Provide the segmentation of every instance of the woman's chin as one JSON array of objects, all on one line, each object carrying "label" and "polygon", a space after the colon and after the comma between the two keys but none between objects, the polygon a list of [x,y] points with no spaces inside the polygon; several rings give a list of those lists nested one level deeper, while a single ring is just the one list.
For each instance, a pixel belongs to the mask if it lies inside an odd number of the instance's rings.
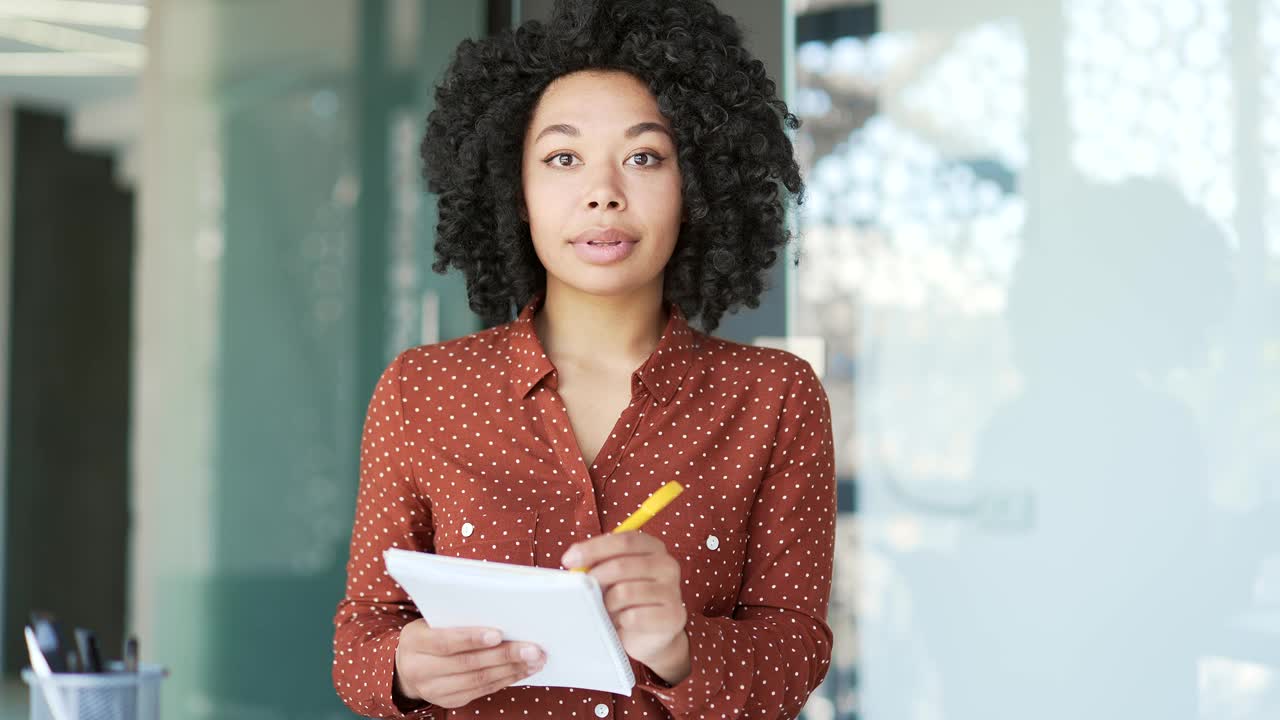
[{"label": "woman's chin", "polygon": [[[554,276],[548,273],[548,285],[557,283],[574,292],[599,297],[623,297],[643,291],[654,282],[654,278],[636,278],[633,273],[619,272],[618,268],[607,267],[594,269],[587,272],[575,272],[571,275],[563,276]],[[660,276],[656,282],[661,283]]]}]

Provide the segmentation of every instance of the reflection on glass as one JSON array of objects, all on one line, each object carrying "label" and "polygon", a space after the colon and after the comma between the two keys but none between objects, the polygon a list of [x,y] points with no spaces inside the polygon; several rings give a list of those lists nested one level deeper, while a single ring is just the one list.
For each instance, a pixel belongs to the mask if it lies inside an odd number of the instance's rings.
[{"label": "reflection on glass", "polygon": [[1225,228],[1230,228],[1236,202],[1232,179],[1233,129],[1233,99],[1229,53],[1231,28],[1227,0],[1069,0],[1063,4],[1065,21],[1066,87],[1073,136],[1071,151],[1076,165],[1085,176],[1112,183],[1128,177],[1163,177],[1172,181]]},{"label": "reflection on glass", "polygon": [[1280,258],[1280,0],[1267,0],[1262,3],[1259,31],[1260,57],[1267,59],[1263,68],[1262,93],[1263,111],[1260,121],[1260,135],[1264,149],[1267,191],[1265,195],[1267,214],[1268,251],[1272,256]]},{"label": "reflection on glass", "polygon": [[[1002,19],[954,34],[935,32],[886,33],[801,43],[797,49],[797,97],[825,97],[828,102],[801,105],[806,123],[797,140],[804,158],[810,193],[801,214],[804,258],[797,272],[802,321],[796,332],[825,335],[833,352],[826,381],[833,404],[842,473],[863,477],[878,467],[900,492],[948,507],[971,504],[968,476],[977,424],[1010,389],[1011,376],[998,372],[968,385],[946,384],[945,378],[1004,364],[1000,320],[1027,210],[1014,185],[1028,155],[1025,125],[1026,44],[1016,24]],[[922,637],[913,630],[912,590],[899,567],[880,551],[916,550],[945,539],[907,512],[842,524],[831,621],[838,637],[835,676],[809,709],[811,717],[851,717],[868,703],[862,681],[866,672],[882,679],[928,670]],[[932,688],[914,686],[885,711],[899,718],[937,711],[937,682]],[[858,647],[893,648],[894,666],[865,664]],[[881,334],[863,324],[900,327],[902,333]],[[855,436],[854,427],[876,427],[876,433]],[[922,405],[947,412],[918,413]]]},{"label": "reflection on glass", "polygon": [[[841,475],[858,479],[858,514],[841,520],[831,622],[836,634],[836,663],[805,717],[943,720],[1212,718],[1246,720],[1280,717],[1280,441],[1280,54],[1280,0],[1249,1],[1248,25],[1235,25],[1246,0],[1070,0],[996,12],[989,4],[964,3],[942,21],[909,0],[880,2],[879,15],[893,23],[858,37],[796,37],[796,108],[806,122],[796,137],[811,194],[799,214],[802,236],[793,333],[824,336]],[[1239,39],[1257,31],[1259,53],[1251,58]],[[1251,176],[1266,178],[1262,189],[1242,183]]]},{"label": "reflection on glass", "polygon": [[894,110],[926,128],[930,137],[938,144],[964,153],[989,155],[1006,167],[1020,171],[1025,167],[1028,153],[1026,135],[1026,93],[1027,52],[1024,38],[1017,23],[1010,20],[995,20],[958,33],[943,44],[936,41],[921,48],[923,59],[930,59],[922,70],[897,73],[906,87],[896,88],[891,80],[885,90],[888,103],[902,106]]},{"label": "reflection on glass", "polygon": [[[954,587],[945,608],[937,607],[929,644],[942,671],[944,705],[953,717],[1195,718],[1197,659],[1221,619],[1227,576],[1211,571],[1207,476],[1200,434],[1190,408],[1151,379],[1201,363],[1209,330],[1221,319],[1228,281],[1226,244],[1213,223],[1165,182],[1136,181],[1117,186],[1081,185],[1070,192],[1071,222],[1032,236],[1012,279],[1007,320],[1022,390],[992,413],[978,439],[972,477],[983,498],[1026,497],[1018,524],[975,523],[965,527],[928,577],[940,587]],[[972,663],[974,648],[986,646],[981,663]],[[963,618],[962,627],[947,628],[947,618]]]}]

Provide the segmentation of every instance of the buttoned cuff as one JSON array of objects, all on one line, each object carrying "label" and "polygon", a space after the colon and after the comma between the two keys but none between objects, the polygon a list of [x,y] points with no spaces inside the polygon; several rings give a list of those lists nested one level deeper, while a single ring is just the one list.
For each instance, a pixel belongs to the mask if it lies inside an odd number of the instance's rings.
[{"label": "buttoned cuff", "polygon": [[728,618],[710,618],[692,613],[684,627],[689,639],[691,674],[675,686],[670,685],[645,665],[639,665],[641,671],[637,678],[637,687],[655,697],[676,719],[702,717],[707,712],[741,705],[747,693],[747,683],[741,683],[744,697],[735,699],[727,686],[733,673],[726,663],[729,640],[724,634],[732,620]]}]

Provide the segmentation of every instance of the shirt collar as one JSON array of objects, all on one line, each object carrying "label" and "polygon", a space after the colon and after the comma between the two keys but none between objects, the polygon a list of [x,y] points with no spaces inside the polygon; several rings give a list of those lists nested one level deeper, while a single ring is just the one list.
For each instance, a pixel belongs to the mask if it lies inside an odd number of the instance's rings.
[{"label": "shirt collar", "polygon": [[[643,365],[632,374],[632,391],[633,397],[642,386],[661,404],[667,404],[672,400],[691,366],[697,338],[677,304],[666,302],[669,318],[656,348]],[[511,326],[508,338],[509,379],[512,392],[521,399],[525,397],[544,380],[550,389],[558,389],[557,371],[549,359],[534,329],[533,318],[545,299],[545,293],[538,293],[527,303]]]}]

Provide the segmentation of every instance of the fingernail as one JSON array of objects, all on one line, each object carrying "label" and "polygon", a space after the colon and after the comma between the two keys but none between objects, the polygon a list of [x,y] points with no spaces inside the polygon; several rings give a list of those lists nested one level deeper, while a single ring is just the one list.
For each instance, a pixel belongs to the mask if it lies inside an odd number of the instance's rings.
[{"label": "fingernail", "polygon": [[520,650],[520,654],[523,659],[531,663],[537,660],[539,655],[538,650],[532,647],[525,647]]},{"label": "fingernail", "polygon": [[496,631],[488,631],[483,636],[483,641],[485,645],[490,646],[497,645],[501,640],[501,635]]},{"label": "fingernail", "polygon": [[577,549],[571,549],[566,552],[562,558],[562,566],[571,568],[580,566],[581,559],[581,555]]}]

